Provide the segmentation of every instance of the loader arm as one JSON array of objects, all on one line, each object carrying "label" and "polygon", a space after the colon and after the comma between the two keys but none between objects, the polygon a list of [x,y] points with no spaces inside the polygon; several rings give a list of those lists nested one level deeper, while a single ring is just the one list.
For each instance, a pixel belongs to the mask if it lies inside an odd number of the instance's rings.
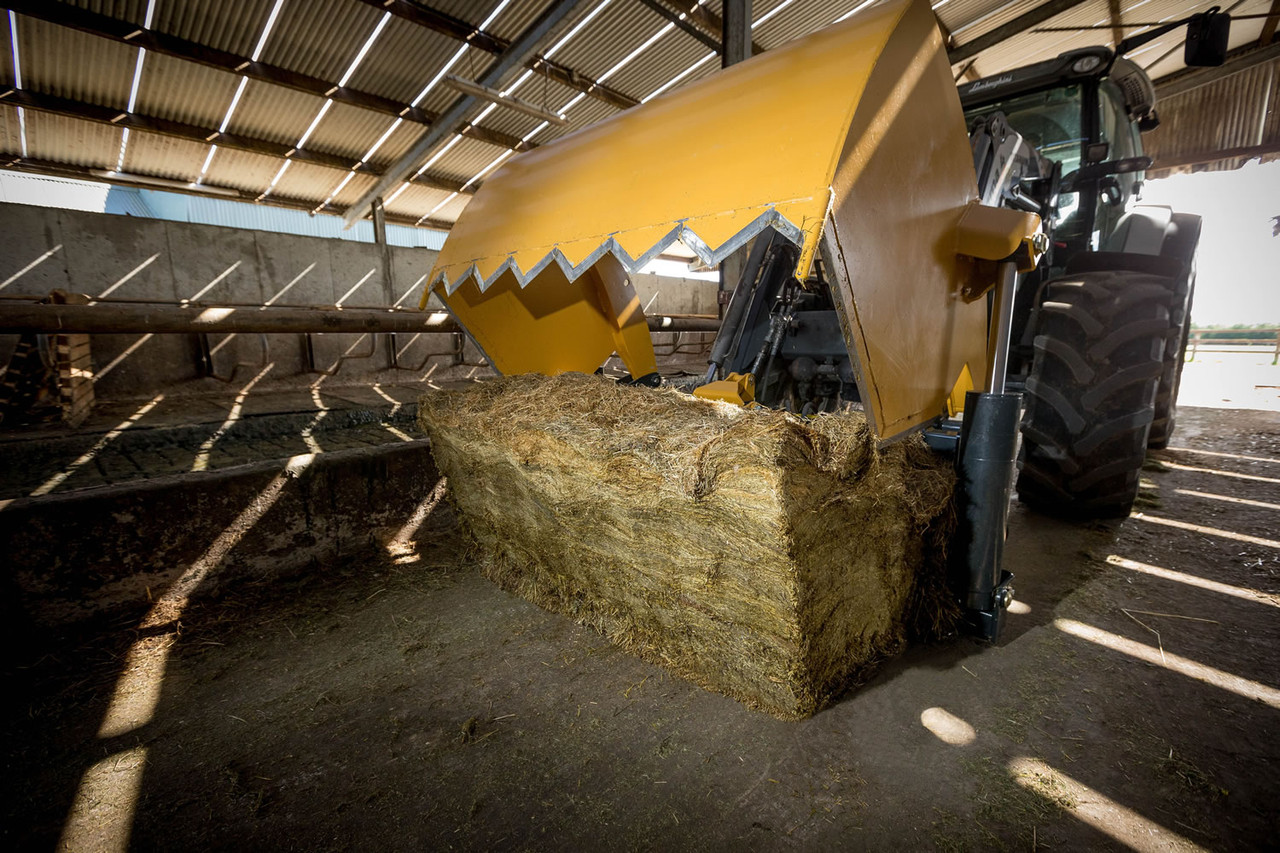
[{"label": "loader arm", "polygon": [[803,283],[821,250],[841,328],[868,417],[884,442],[944,416],[959,377],[988,375],[988,308],[981,296],[996,284],[995,262],[1015,253],[1038,229],[1036,215],[981,206],[963,116],[934,16],[925,0],[890,0],[835,25],[514,158],[485,183],[457,222],[429,276],[428,292],[436,291],[501,373],[592,371],[616,350],[635,377],[653,370],[653,352],[627,278],[677,240],[708,264],[718,263],[768,228],[796,246],[793,275]]}]

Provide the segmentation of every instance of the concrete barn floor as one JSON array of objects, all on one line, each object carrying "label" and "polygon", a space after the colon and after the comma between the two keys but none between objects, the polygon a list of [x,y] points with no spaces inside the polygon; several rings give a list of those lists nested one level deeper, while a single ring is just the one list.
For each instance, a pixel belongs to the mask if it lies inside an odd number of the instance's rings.
[{"label": "concrete barn floor", "polygon": [[1175,449],[1151,454],[1138,512],[1124,522],[1068,525],[1014,508],[1006,560],[1017,576],[1018,602],[997,645],[963,640],[911,649],[828,710],[802,723],[780,723],[617,651],[603,637],[497,590],[478,575],[445,503],[436,504],[415,534],[381,553],[279,581],[222,586],[217,597],[194,598],[170,631],[147,622],[145,606],[112,624],[49,640],[39,653],[5,666],[14,701],[3,721],[10,783],[2,838],[9,849],[117,850],[122,849],[708,849],[1267,849],[1275,844],[1280,737],[1280,416],[1271,410],[1191,408],[1183,403]]}]

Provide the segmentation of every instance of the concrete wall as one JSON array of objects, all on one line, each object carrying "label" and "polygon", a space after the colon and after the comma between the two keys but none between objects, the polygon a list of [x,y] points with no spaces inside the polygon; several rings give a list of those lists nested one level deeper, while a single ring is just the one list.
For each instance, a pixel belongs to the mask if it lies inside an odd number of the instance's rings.
[{"label": "concrete wall", "polygon": [[[172,301],[197,298],[210,303],[238,302],[283,305],[416,305],[436,251],[392,246],[390,270],[385,269],[382,247],[364,243],[11,204],[0,204],[0,232],[5,250],[0,255],[0,296],[23,295],[44,296],[54,288],[99,297]],[[92,341],[98,398],[149,396],[160,391],[196,391],[226,389],[227,383],[200,375],[196,335],[96,335]],[[258,387],[314,381],[315,375],[306,372],[301,335],[209,335],[215,372],[240,387],[269,364],[275,364]],[[413,380],[435,363],[437,374],[450,364],[456,341],[452,335],[425,335],[410,343],[411,336],[398,336],[402,364],[418,365],[431,353],[442,353],[415,372],[391,369],[383,338],[376,339],[370,359],[344,359],[338,374],[326,381],[329,385]],[[355,334],[314,335],[315,364],[329,370],[346,351],[356,356],[370,351],[370,338]]]},{"label": "concrete wall", "polygon": [[[692,314],[717,315],[719,282],[648,274],[633,275],[633,284],[641,303],[648,314]],[[654,333],[653,339],[658,368],[662,374],[685,373],[700,375],[704,372],[715,335],[707,333]],[[610,360],[610,366],[620,370],[625,369],[616,357]]]},{"label": "concrete wall", "polygon": [[[440,483],[426,439],[386,446],[325,453],[291,460],[268,460],[194,475],[186,474],[1,502],[0,551],[8,556],[0,584],[4,600],[0,605],[11,639],[23,640],[15,626],[54,628],[96,616],[143,608],[183,575],[208,573],[197,589],[201,595],[216,591],[223,583],[274,581],[302,571],[323,570],[377,550],[385,560],[388,546],[401,534],[411,552],[414,513]],[[183,508],[179,522],[174,511]]]},{"label": "concrete wall", "polygon": [[641,303],[648,314],[697,314],[716,315],[718,311],[717,297],[719,286],[718,281],[711,281],[646,274],[637,274],[631,278]]},{"label": "concrete wall", "polygon": [[[417,305],[436,251],[392,246],[390,270],[384,269],[383,250],[374,244],[12,204],[0,204],[0,296],[23,295],[41,297],[56,289],[115,299],[188,300],[285,305]],[[201,375],[196,335],[95,335],[92,340],[95,394],[100,399],[143,397],[160,393],[222,391],[243,386],[268,365],[272,367],[254,388],[307,385],[317,377],[307,369],[302,335],[209,335],[216,378]],[[458,339],[451,335],[398,336],[399,363],[418,370],[391,369],[385,339],[352,334],[313,335],[315,366],[340,371],[325,382],[328,386],[413,381],[429,373],[436,380],[472,374],[481,362],[479,352],[467,344],[461,365],[454,365]],[[716,282],[638,274],[633,283],[650,313],[716,314]],[[0,364],[6,359],[15,337],[0,335]],[[655,338],[660,354],[672,344],[672,335]],[[688,344],[711,336],[683,336],[679,343],[687,354]]]}]

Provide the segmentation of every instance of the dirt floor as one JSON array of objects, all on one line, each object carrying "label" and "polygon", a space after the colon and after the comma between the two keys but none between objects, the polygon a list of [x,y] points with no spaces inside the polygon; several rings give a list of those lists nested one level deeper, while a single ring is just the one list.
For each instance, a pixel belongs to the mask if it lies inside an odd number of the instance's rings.
[{"label": "dirt floor", "polygon": [[911,649],[833,707],[804,723],[780,723],[615,650],[603,637],[498,590],[477,575],[445,503],[433,510],[412,544],[372,560],[167,610],[158,604],[82,637],[51,640],[7,671],[12,696],[4,722],[8,784],[2,842],[7,849],[121,850],[726,849],[1042,849],[1274,850],[1280,805],[1280,416],[1276,412],[1182,407],[1176,448],[1151,455],[1138,514],[1122,522],[1069,526],[1014,508],[1006,563],[1016,574],[1018,599],[1002,639],[992,646],[964,639]]}]

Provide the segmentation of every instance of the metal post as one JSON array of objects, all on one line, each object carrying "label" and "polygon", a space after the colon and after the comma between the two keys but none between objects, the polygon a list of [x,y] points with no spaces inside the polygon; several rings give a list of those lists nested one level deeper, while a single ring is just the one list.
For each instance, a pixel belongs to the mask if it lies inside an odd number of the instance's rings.
[{"label": "metal post", "polygon": [[751,57],[751,0],[724,0],[722,10],[722,69]]},{"label": "metal post", "polygon": [[[388,307],[394,305],[396,300],[394,274],[391,250],[386,238],[386,216],[382,196],[373,198],[371,206],[375,244],[380,247],[385,303]],[[397,345],[394,331],[384,338],[387,351],[388,367],[393,368],[397,366]]]},{"label": "metal post", "polygon": [[[181,304],[157,302],[90,300],[85,296],[82,304],[62,304],[31,302],[15,299],[0,299],[0,334],[60,334],[79,333],[102,334],[156,333],[199,334],[229,333],[252,334],[289,333],[460,333],[462,329],[451,314],[442,311],[392,310],[385,308],[336,308],[332,306],[271,306],[232,304]],[[715,317],[695,315],[651,315],[646,318],[651,332],[715,332],[721,325]]]},{"label": "metal post", "polygon": [[995,291],[995,303],[988,347],[989,361],[989,371],[986,384],[986,391],[991,394],[1003,394],[1005,390],[1009,345],[1017,277],[1016,263],[1012,261],[1001,261],[998,268],[998,279]]}]

